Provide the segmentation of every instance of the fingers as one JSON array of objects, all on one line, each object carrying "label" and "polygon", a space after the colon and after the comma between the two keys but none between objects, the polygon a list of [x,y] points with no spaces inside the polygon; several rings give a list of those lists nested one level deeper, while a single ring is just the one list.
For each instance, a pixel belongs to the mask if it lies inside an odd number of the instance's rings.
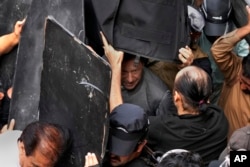
[{"label": "fingers", "polygon": [[85,157],[85,163],[84,167],[88,167],[93,166],[98,164],[98,161],[95,154],[93,153],[88,152],[86,156]]},{"label": "fingers", "polygon": [[16,23],[19,27],[24,25],[25,21],[25,19],[21,21],[17,21],[17,23]]},{"label": "fingers", "polygon": [[9,129],[7,129],[7,124],[3,126],[0,132],[0,134],[5,132]]},{"label": "fingers", "polygon": [[194,56],[191,49],[187,46],[184,48],[179,49],[179,53],[178,56],[180,60],[183,64],[182,63],[181,67],[184,67],[192,64],[194,57]]},{"label": "fingers", "polygon": [[103,46],[105,54],[108,59],[109,62],[111,66],[112,71],[113,70],[117,69],[117,67],[120,68],[123,58],[124,54],[124,52],[116,50],[117,49],[114,49],[112,45],[110,45],[102,32],[100,32],[102,38],[103,44],[105,46]]},{"label": "fingers", "polygon": [[17,35],[15,36],[20,36],[22,29],[23,26],[26,20],[26,18],[22,19],[24,20],[18,21],[17,21],[14,28],[14,33]]},{"label": "fingers", "polygon": [[13,130],[15,125],[15,120],[13,119],[12,118],[10,122],[8,126],[7,124],[3,126],[0,132],[0,134],[5,132],[9,130]]},{"label": "fingers", "polygon": [[22,19],[24,20],[18,21],[16,22],[15,27],[22,27],[24,24],[26,20],[26,18]]},{"label": "fingers", "polygon": [[101,32],[100,32],[102,39],[104,47],[109,45],[108,44],[108,43],[103,33]]},{"label": "fingers", "polygon": [[15,125],[15,120],[13,119],[12,118],[9,124],[8,129],[9,130],[13,130]]},{"label": "fingers", "polygon": [[179,49],[179,56],[180,54],[179,58],[181,59],[185,58],[183,59],[188,59],[190,57],[191,53],[192,52],[188,49],[186,48],[183,48]]}]

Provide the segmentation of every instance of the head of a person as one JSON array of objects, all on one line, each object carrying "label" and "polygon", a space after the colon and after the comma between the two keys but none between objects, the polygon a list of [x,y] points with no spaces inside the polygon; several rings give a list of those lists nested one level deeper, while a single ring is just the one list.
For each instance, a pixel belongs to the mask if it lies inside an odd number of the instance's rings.
[{"label": "head of a person", "polygon": [[137,105],[124,103],[118,106],[111,112],[110,117],[110,128],[108,145],[108,149],[110,154],[109,161],[112,166],[122,166],[133,160],[139,156],[144,147],[146,143],[145,139],[147,135],[148,130],[149,122],[147,115],[143,109]]},{"label": "head of a person", "polygon": [[198,153],[194,153],[183,149],[174,149],[167,152],[162,156],[158,165],[156,166],[159,167],[202,167],[204,166],[203,161],[201,157]]},{"label": "head of a person", "polygon": [[57,162],[66,150],[70,147],[71,143],[69,131],[65,129],[58,125],[49,123],[41,122],[37,121],[29,124],[26,126],[18,140],[19,158],[20,167],[53,167]]},{"label": "head of a person", "polygon": [[191,47],[198,43],[198,40],[204,27],[205,23],[204,17],[203,16],[201,12],[196,8],[194,6],[188,5],[187,7],[188,11],[188,15],[190,22],[191,32],[190,30],[191,43],[190,47],[191,45]]},{"label": "head of a person", "polygon": [[125,53],[124,56],[122,64],[122,68],[121,83],[124,88],[128,90],[133,90],[140,82],[143,76],[143,69],[145,61],[145,58],[134,55],[127,53]]},{"label": "head of a person", "polygon": [[209,102],[209,96],[211,95],[212,89],[212,84],[210,76],[202,69],[198,67],[194,66],[188,66],[179,71],[177,74],[174,82],[173,97],[176,108],[177,106],[178,114],[181,115],[186,113],[187,114],[198,114],[206,110],[207,103]]},{"label": "head of a person", "polygon": [[204,14],[205,22],[204,32],[208,40],[212,43],[221,36],[233,30],[233,22],[231,18],[232,5],[230,0],[204,0],[201,6],[202,13]]},{"label": "head of a person", "polygon": [[229,151],[250,151],[250,125],[247,125],[247,126],[240,128],[233,132],[232,136],[230,138],[228,143],[229,149]]},{"label": "head of a person", "polygon": [[242,71],[239,78],[240,78],[240,87],[243,92],[249,95],[250,95],[250,53],[249,55],[243,58],[242,63]]}]

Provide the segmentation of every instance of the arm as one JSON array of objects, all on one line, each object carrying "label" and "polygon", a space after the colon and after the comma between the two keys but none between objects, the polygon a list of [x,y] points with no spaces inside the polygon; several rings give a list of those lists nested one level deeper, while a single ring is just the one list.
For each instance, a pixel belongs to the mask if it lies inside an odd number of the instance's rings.
[{"label": "arm", "polygon": [[211,48],[211,51],[215,61],[218,65],[218,66],[224,75],[226,81],[228,82],[232,81],[236,79],[241,67],[241,59],[238,57],[236,55],[233,51],[233,49],[240,40],[250,33],[250,9],[247,5],[246,8],[248,16],[248,23],[244,26],[235,30],[232,32],[225,35],[221,37],[217,40],[214,43]]},{"label": "arm", "polygon": [[107,57],[111,67],[112,73],[111,83],[110,96],[109,103],[110,101],[110,112],[117,106],[123,103],[121,89],[121,70],[122,62],[124,54],[123,52],[115,50],[111,45],[109,45],[103,33],[101,33],[102,39],[104,46],[103,45],[105,53],[105,54]]},{"label": "arm", "polygon": [[23,21],[17,21],[15,25],[14,30],[12,33],[7,34],[0,37],[0,55],[6,54],[7,53],[13,49],[13,47],[15,47],[19,42],[20,38],[23,25],[24,25],[25,19],[21,20]]}]

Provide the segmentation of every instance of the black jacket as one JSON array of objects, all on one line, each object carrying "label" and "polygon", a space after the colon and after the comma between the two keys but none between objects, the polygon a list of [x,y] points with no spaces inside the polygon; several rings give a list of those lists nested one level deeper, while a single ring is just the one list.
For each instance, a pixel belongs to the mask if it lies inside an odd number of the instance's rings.
[{"label": "black jacket", "polygon": [[148,138],[148,145],[154,150],[165,152],[174,149],[184,149],[192,151],[199,153],[202,157],[206,165],[212,160],[217,159],[222,151],[223,151],[227,144],[228,122],[225,116],[223,111],[214,105],[210,105],[207,109],[207,111],[198,115],[183,115],[179,116],[175,114],[163,115],[165,116],[150,117],[150,124]]}]

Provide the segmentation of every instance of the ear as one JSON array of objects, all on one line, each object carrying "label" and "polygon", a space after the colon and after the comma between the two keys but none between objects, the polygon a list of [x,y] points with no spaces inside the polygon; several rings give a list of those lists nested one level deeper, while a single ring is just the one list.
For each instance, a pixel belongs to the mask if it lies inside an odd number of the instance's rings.
[{"label": "ear", "polygon": [[181,99],[181,95],[178,93],[180,92],[174,91],[174,102],[180,101]]},{"label": "ear", "polygon": [[141,152],[145,145],[146,145],[147,141],[148,140],[143,140],[138,146],[136,152]]},{"label": "ear", "polygon": [[26,154],[23,142],[19,141],[18,140],[18,144],[19,154],[23,155],[27,155]]}]

